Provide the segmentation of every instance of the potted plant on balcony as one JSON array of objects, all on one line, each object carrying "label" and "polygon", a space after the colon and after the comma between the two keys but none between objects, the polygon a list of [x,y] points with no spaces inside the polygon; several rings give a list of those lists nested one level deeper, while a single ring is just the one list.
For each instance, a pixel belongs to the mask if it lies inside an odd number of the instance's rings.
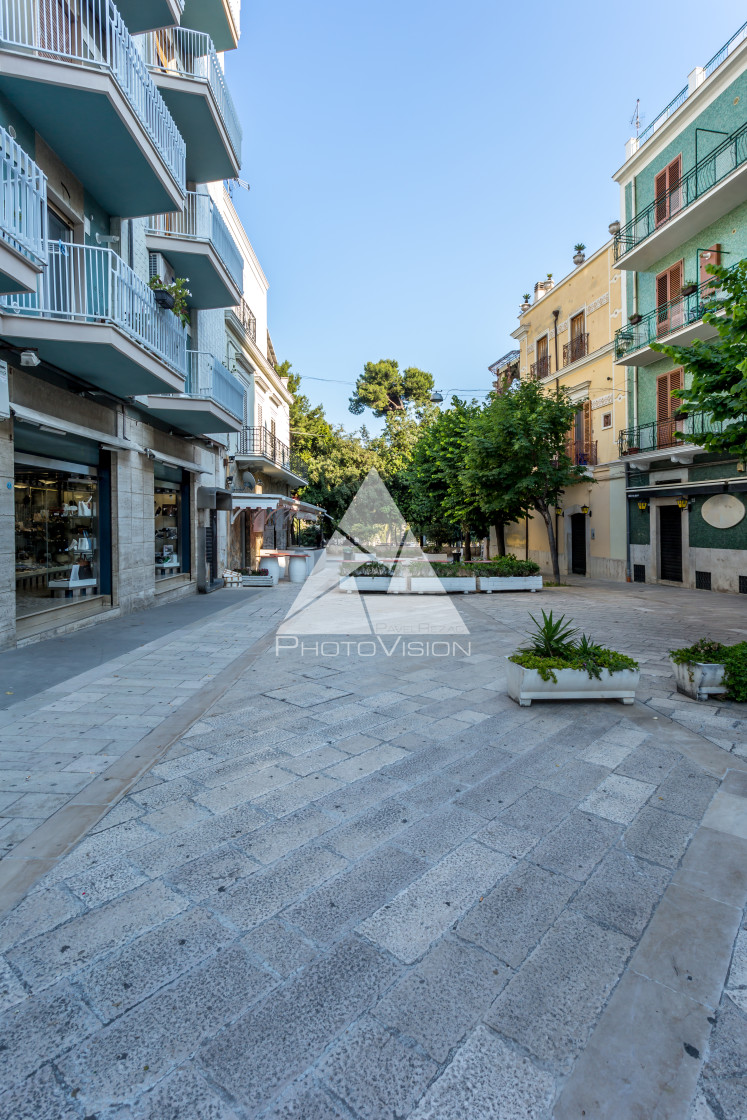
[{"label": "potted plant on balcony", "polygon": [[697,700],[705,700],[711,696],[720,696],[740,702],[747,702],[747,641],[730,646],[703,638],[692,646],[669,651],[670,659],[674,669],[677,690]]},{"label": "potted plant on balcony", "polygon": [[693,295],[697,290],[698,284],[689,279],[680,289],[680,295],[684,298]]},{"label": "potted plant on balcony", "polygon": [[628,317],[629,321],[632,325],[636,325],[641,322],[643,316],[636,311]]},{"label": "potted plant on balcony", "polygon": [[158,306],[164,309],[171,310],[184,325],[188,325],[190,321],[187,299],[191,296],[191,292],[186,287],[188,280],[184,278],[177,278],[170,284],[166,284],[158,275],[149,279],[149,286],[154,293],[154,297]]},{"label": "potted plant on balcony", "polygon": [[487,562],[472,565],[478,577],[480,592],[489,594],[501,591],[520,591],[527,590],[534,592],[542,589],[543,584],[539,566],[536,562],[529,560],[519,560],[512,553]]},{"label": "potted plant on balcony", "polygon": [[584,243],[577,243],[574,247],[574,251],[573,262],[578,266],[585,262],[585,251],[586,247]]},{"label": "potted plant on balcony", "polygon": [[619,699],[625,704],[633,704],[640,676],[638,664],[630,657],[598,645],[585,635],[576,640],[578,629],[565,620],[565,615],[555,620],[551,610],[548,615],[543,610],[541,623],[530,615],[535,628],[529,637],[529,644],[507,657],[508,695],[522,706],[528,706],[536,699]]}]

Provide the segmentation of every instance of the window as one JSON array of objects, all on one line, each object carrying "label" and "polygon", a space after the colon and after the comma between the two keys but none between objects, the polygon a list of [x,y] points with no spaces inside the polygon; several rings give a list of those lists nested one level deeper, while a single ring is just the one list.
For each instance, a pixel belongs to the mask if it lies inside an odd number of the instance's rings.
[{"label": "window", "polygon": [[680,293],[683,283],[684,261],[680,261],[656,276],[657,335],[664,335],[683,325],[684,317],[684,304],[680,297]]},{"label": "window", "polygon": [[263,408],[261,403],[257,403],[257,426],[262,429],[263,423]]},{"label": "window", "polygon": [[602,429],[608,429],[612,427],[612,412],[607,412],[603,413],[602,420]]},{"label": "window", "polygon": [[571,317],[570,324],[570,338],[569,351],[566,364],[574,362],[585,356],[588,351],[587,343],[588,337],[585,331],[585,314],[582,312]]},{"label": "window", "polygon": [[547,334],[536,340],[536,361],[532,364],[531,369],[532,376],[537,379],[541,379],[548,376],[550,372],[549,343]]},{"label": "window", "polygon": [[592,441],[592,416],[591,401],[585,400],[576,413],[573,425],[566,439],[566,449],[573,462],[579,465],[596,464],[596,442]]},{"label": "window", "polygon": [[184,529],[183,520],[184,512],[182,500],[183,478],[178,480],[181,472],[173,468],[157,467],[154,489],[155,563],[156,581],[189,570],[189,562],[187,554],[188,544],[184,539]]},{"label": "window", "polygon": [[676,395],[677,391],[683,389],[683,369],[680,368],[658,376],[656,384],[657,406],[657,447],[671,447],[676,441],[675,435],[677,424],[675,417],[680,405],[680,401]]},{"label": "window", "polygon": [[655,198],[655,223],[657,227],[665,222],[678,213],[682,206],[681,167],[681,154],[668,164],[666,168],[656,175],[654,192]]}]

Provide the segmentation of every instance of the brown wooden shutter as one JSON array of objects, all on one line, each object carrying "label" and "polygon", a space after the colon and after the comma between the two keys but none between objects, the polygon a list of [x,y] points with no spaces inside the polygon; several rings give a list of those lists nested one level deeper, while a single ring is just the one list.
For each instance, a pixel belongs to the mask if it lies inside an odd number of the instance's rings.
[{"label": "brown wooden shutter", "polygon": [[666,169],[655,176],[655,225],[658,226],[667,220],[668,213],[667,206],[667,172]]},{"label": "brown wooden shutter", "polygon": [[592,415],[591,402],[587,399],[583,404],[583,434],[584,452],[589,462],[592,438]]},{"label": "brown wooden shutter", "polygon": [[656,276],[657,331],[657,334],[664,334],[668,332],[669,328],[669,311],[668,304],[670,296],[669,293],[669,269]]},{"label": "brown wooden shutter", "polygon": [[701,250],[699,253],[699,283],[701,286],[700,299],[705,299],[709,298],[715,290],[713,279],[706,269],[710,266],[720,266],[721,262],[721,248],[720,244],[716,244],[707,250]]},{"label": "brown wooden shutter", "polygon": [[675,432],[677,428],[677,422],[674,418],[681,405],[681,400],[676,396],[677,390],[682,390],[684,383],[683,369],[680,368],[658,376],[656,385],[657,401],[657,428],[658,436],[657,443],[659,447],[665,447],[672,446],[675,442]]},{"label": "brown wooden shutter", "polygon": [[670,295],[669,330],[675,330],[683,324],[684,318],[685,303],[680,291],[684,282],[684,261],[680,261],[669,269],[669,291]]},{"label": "brown wooden shutter", "polygon": [[667,169],[668,213],[668,218],[678,213],[682,206],[681,171],[681,156],[679,156],[669,164]]}]

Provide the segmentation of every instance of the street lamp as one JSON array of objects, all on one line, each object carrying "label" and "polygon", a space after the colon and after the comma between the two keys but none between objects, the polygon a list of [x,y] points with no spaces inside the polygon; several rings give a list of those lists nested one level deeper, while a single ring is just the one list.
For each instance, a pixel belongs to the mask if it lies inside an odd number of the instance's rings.
[{"label": "street lamp", "polygon": [[430,403],[439,404],[443,402],[443,396],[438,390],[433,390],[430,397]]}]

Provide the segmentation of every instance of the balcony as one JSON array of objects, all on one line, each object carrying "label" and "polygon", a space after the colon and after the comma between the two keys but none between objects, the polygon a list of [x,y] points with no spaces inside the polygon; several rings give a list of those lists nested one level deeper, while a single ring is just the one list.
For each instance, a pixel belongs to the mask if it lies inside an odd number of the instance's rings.
[{"label": "balcony", "polygon": [[545,355],[530,365],[530,378],[537,380],[541,380],[550,375],[550,355]]},{"label": "balcony", "polygon": [[242,136],[240,123],[212,40],[207,34],[183,28],[173,28],[137,36],[137,42],[148,69],[160,91],[186,143],[186,172],[188,180],[203,183],[235,178],[240,170]]},{"label": "balcony", "polygon": [[170,395],[166,394],[152,395],[140,398],[140,402],[162,421],[192,435],[197,435],[226,432],[242,432],[245,388],[216,357],[206,352],[188,351],[189,372],[183,393]]},{"label": "balcony", "polygon": [[35,294],[6,296],[0,299],[0,335],[19,347],[35,349],[41,359],[119,397],[159,391],[182,391],[187,373],[186,329],[172,312],[159,309],[150,288],[110,249],[58,243],[49,247],[49,262],[37,281]]},{"label": "balcony", "polygon": [[700,284],[693,293],[661,305],[641,318],[640,322],[628,324],[617,331],[615,337],[615,364],[642,367],[662,360],[662,354],[651,349],[651,342],[665,342],[670,345],[687,346],[696,338],[705,340],[717,335],[715,327],[702,321],[705,309],[718,309],[720,289],[716,287],[717,281],[713,278]]},{"label": "balcony", "polygon": [[589,351],[589,335],[587,333],[572,337],[568,343],[563,344],[563,367],[568,366],[588,355]]},{"label": "balcony", "polygon": [[256,319],[250,307],[242,297],[237,305],[229,309],[228,316],[233,325],[237,329],[247,337],[256,345],[257,338]]},{"label": "balcony", "polygon": [[688,415],[661,420],[620,430],[618,439],[620,456],[634,456],[638,460],[645,461],[662,457],[661,452],[668,453],[675,449],[684,453],[684,460],[692,459],[693,455],[705,449],[700,445],[692,443],[687,436],[702,435],[711,432],[721,432],[728,426],[728,422],[714,420],[711,415],[703,412],[694,412]]},{"label": "balcony", "polygon": [[32,4],[25,0],[0,0],[0,90],[52,146],[55,152],[108,213],[130,217],[180,208],[185,190],[185,144],[118,11],[111,0],[90,0],[74,5],[56,3]]},{"label": "balcony", "polygon": [[570,441],[567,446],[568,453],[575,465],[584,466],[589,466],[596,465],[598,461],[597,456],[597,441],[582,440],[580,441]]},{"label": "balcony", "polygon": [[185,0],[181,22],[182,26],[206,33],[212,38],[217,50],[222,51],[236,49],[240,34],[240,0]]},{"label": "balcony", "polygon": [[46,177],[32,160],[4,129],[0,129],[0,294],[35,291],[38,277],[47,259],[47,230]]},{"label": "balcony", "polygon": [[191,293],[188,302],[190,306],[199,309],[223,308],[232,306],[240,300],[243,286],[243,259],[217,206],[209,195],[188,192],[182,213],[157,214],[147,218],[146,241],[149,251],[162,253],[172,265],[176,275],[189,278],[188,287]]},{"label": "balcony", "polygon": [[124,22],[132,34],[171,26],[179,24],[184,7],[184,0],[118,0],[118,6]]},{"label": "balcony", "polygon": [[615,237],[615,259],[620,269],[644,271],[651,268],[656,262],[741,204],[747,196],[747,123],[721,142],[706,156],[698,160],[693,168],[684,175],[677,186],[666,194],[660,196],[623,227]]},{"label": "balcony", "polygon": [[245,427],[240,434],[235,455],[237,463],[254,463],[260,471],[267,476],[279,478],[296,486],[307,485],[306,466],[301,458],[264,427]]}]

